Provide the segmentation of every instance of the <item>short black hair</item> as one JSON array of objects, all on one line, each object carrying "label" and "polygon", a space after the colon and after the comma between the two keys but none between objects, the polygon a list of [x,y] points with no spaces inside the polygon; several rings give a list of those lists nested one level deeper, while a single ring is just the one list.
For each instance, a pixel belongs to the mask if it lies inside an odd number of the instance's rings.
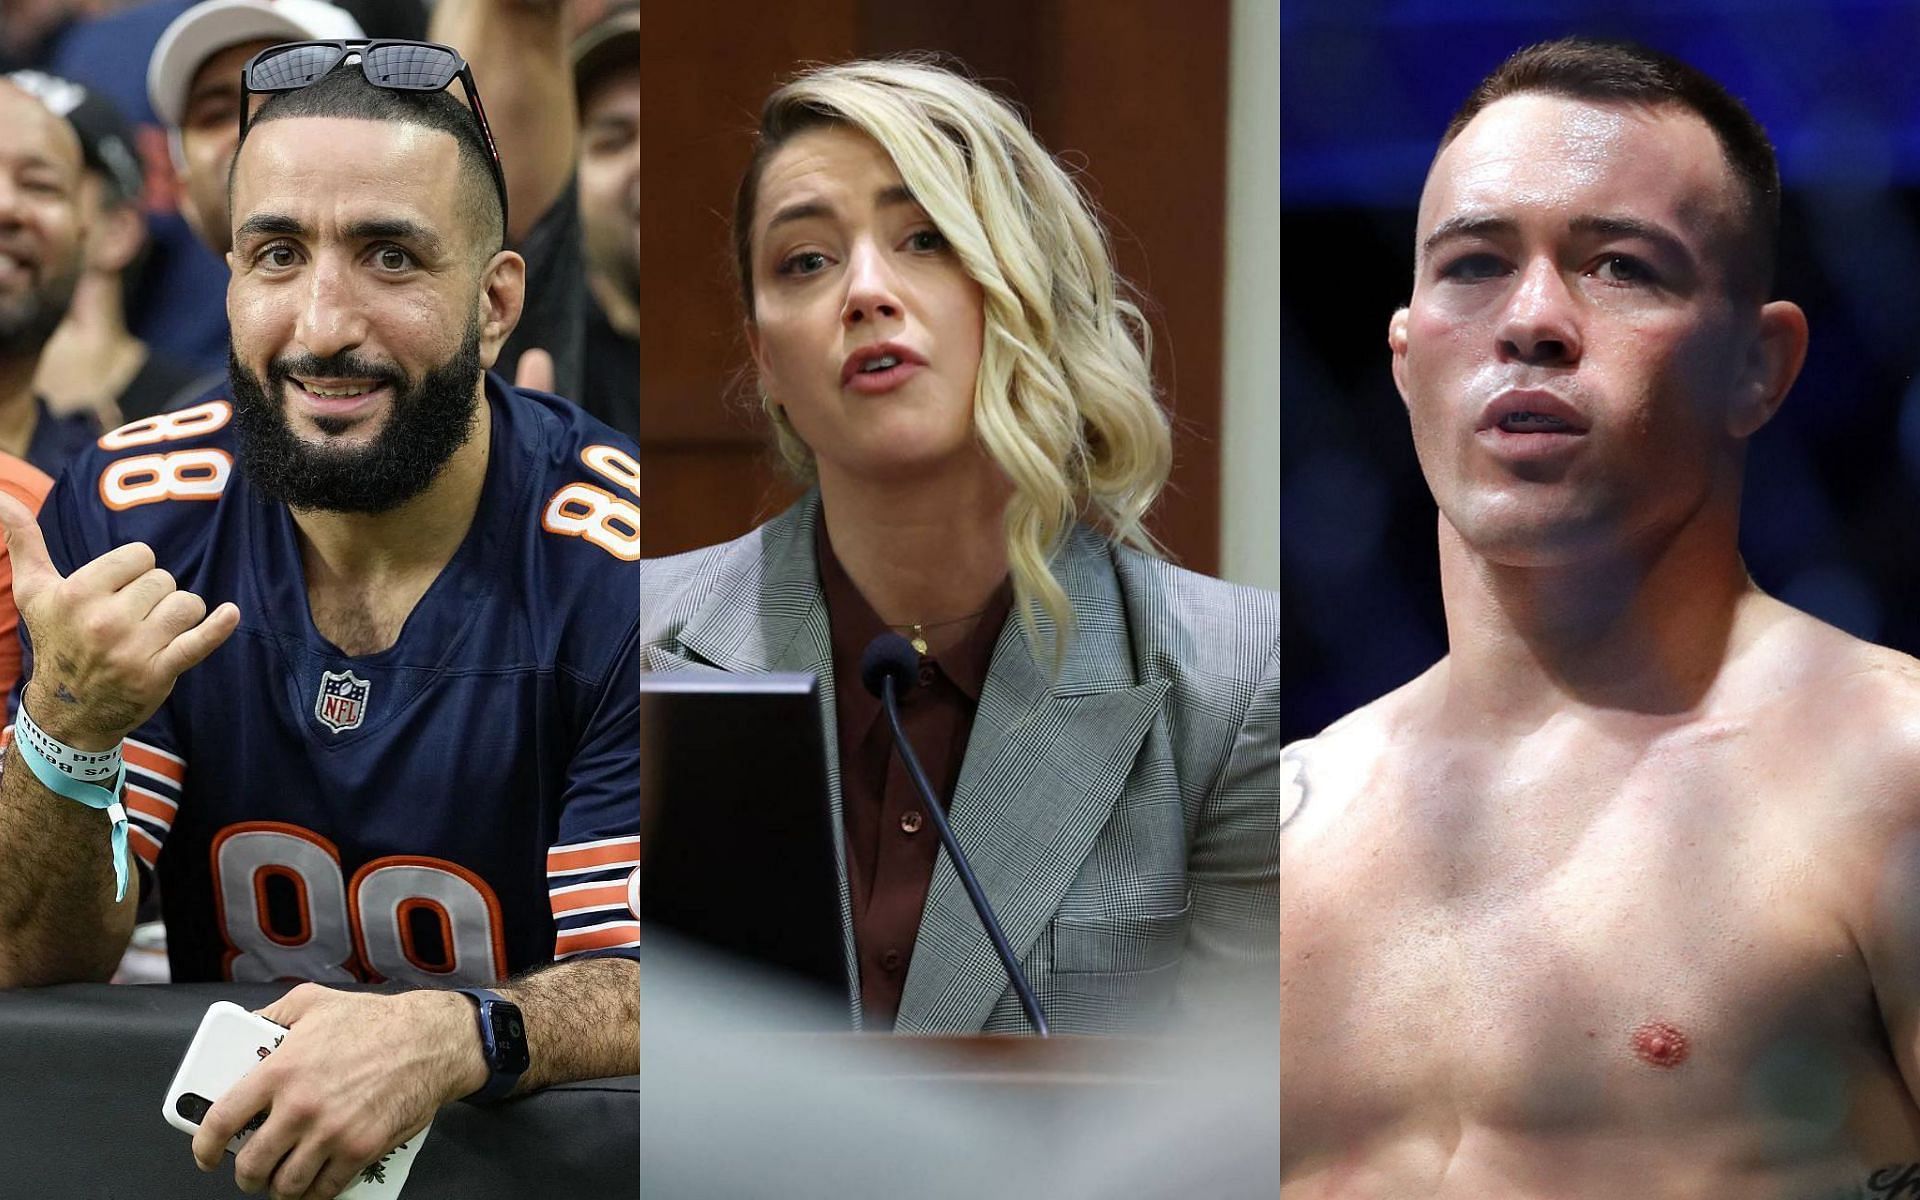
[{"label": "short black hair", "polygon": [[1739,238],[1744,263],[1734,275],[1751,279],[1763,295],[1771,290],[1780,220],[1780,182],[1775,152],[1764,130],[1748,109],[1719,83],[1685,62],[1631,42],[1570,37],[1526,47],[1513,55],[1476,87],[1450,121],[1439,147],[1443,151],[1475,116],[1495,101],[1519,94],[1549,94],[1589,102],[1678,107],[1696,115],[1712,130],[1743,193],[1746,219]]},{"label": "short black hair", "polygon": [[[492,168],[492,159],[474,113],[445,90],[430,92],[400,91],[379,87],[367,81],[357,59],[342,62],[318,81],[294,91],[270,95],[248,119],[247,134],[265,122],[296,117],[330,117],[402,123],[442,131],[452,136],[457,144],[461,183],[460,208],[475,230],[476,244],[489,253],[505,247],[504,215]],[[232,175],[247,136],[243,135],[234,155],[228,187],[231,198]]]}]

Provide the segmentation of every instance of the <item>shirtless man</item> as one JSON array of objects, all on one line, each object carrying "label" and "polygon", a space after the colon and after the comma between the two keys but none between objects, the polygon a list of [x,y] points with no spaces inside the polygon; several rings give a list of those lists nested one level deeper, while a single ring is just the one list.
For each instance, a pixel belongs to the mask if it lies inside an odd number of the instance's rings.
[{"label": "shirtless man", "polygon": [[1523,51],[1479,87],[1444,139],[1420,200],[1414,293],[1388,326],[1393,371],[1435,502],[1450,655],[1417,679],[1285,752],[1282,857],[1282,1171],[1286,1197],[1886,1198],[1920,1195],[1920,663],[1839,632],[1761,593],[1746,575],[1736,541],[1745,441],[1777,411],[1804,360],[1807,322],[1793,303],[1768,302],[1779,191],[1771,147],[1744,108],[1691,68],[1637,50],[1573,41]]}]

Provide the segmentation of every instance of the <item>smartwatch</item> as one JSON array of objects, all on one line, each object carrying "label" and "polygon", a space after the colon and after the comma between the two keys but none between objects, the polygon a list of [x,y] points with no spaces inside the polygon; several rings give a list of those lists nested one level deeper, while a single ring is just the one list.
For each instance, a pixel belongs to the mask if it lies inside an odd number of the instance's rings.
[{"label": "smartwatch", "polygon": [[480,988],[461,988],[456,990],[473,1000],[477,1007],[477,1025],[483,1053],[490,1075],[485,1085],[465,1098],[469,1102],[486,1103],[504,1098],[511,1092],[529,1064],[529,1059],[524,1021],[517,1006],[495,992]]}]

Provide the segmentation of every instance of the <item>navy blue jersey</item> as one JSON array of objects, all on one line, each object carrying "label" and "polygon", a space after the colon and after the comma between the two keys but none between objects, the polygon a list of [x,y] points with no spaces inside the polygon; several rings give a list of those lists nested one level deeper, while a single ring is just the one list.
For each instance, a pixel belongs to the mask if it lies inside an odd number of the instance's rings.
[{"label": "navy blue jersey", "polygon": [[316,631],[309,612],[299,538],[289,511],[246,485],[225,399],[139,421],[104,435],[73,462],[39,518],[53,561],[65,574],[120,544],[144,540],[181,586],[214,605],[233,600],[241,613],[237,632],[207,660],[183,674],[165,705],[126,741],[130,843],[158,876],[174,980],[495,981],[555,957],[638,946],[637,447],[572,404],[487,377],[492,449],[480,504],[464,542],[410,614],[394,646],[373,655],[347,656]]},{"label": "navy blue jersey", "polygon": [[52,478],[57,478],[68,462],[82,451],[100,435],[100,423],[91,411],[84,410],[56,416],[41,397],[36,396],[34,402],[37,412],[37,419],[25,456],[26,460]]}]

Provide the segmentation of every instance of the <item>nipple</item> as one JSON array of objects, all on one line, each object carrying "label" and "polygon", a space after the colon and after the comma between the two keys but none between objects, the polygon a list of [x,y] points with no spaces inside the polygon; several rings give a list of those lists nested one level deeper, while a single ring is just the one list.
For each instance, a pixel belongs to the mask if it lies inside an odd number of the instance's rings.
[{"label": "nipple", "polygon": [[1675,1068],[1685,1061],[1689,1052],[1689,1043],[1685,1034],[1674,1025],[1661,1021],[1648,1021],[1632,1031],[1631,1041],[1636,1057],[1650,1065],[1661,1068]]}]

